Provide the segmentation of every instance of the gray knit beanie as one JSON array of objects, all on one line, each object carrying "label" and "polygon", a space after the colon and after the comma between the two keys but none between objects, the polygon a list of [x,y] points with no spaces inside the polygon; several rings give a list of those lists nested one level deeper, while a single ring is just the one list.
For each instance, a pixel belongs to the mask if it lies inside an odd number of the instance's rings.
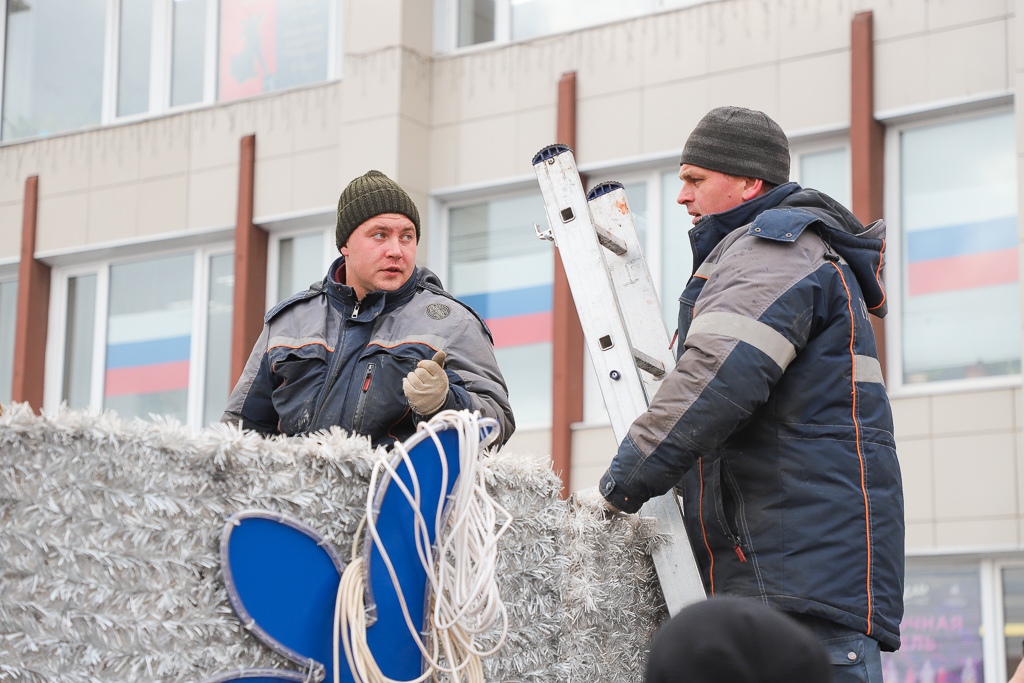
[{"label": "gray knit beanie", "polygon": [[417,242],[420,242],[420,217],[416,206],[407,193],[396,183],[379,171],[371,170],[365,174],[352,180],[340,195],[337,212],[336,241],[339,251],[344,247],[354,230],[367,220],[381,214],[388,213],[400,214],[409,218],[415,226]]},{"label": "gray knit beanie", "polygon": [[687,164],[735,176],[761,179],[774,185],[780,185],[789,181],[790,159],[788,139],[780,126],[764,113],[740,107],[726,106],[713,109],[699,122],[689,137],[682,152],[680,164]]}]

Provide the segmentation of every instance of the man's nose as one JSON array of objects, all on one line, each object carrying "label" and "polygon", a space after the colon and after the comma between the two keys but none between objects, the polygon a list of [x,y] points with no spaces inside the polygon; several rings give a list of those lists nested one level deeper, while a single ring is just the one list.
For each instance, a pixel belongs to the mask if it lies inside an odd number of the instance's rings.
[{"label": "man's nose", "polygon": [[400,258],[402,254],[400,239],[401,238],[395,237],[386,241],[386,253],[389,258]]},{"label": "man's nose", "polygon": [[693,202],[692,193],[688,191],[688,188],[684,185],[679,194],[676,200],[678,204],[682,205],[688,202]]}]

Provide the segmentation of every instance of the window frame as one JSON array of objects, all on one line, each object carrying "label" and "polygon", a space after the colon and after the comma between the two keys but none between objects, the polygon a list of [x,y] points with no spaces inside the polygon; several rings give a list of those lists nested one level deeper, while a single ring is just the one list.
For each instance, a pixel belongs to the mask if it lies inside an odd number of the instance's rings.
[{"label": "window frame", "polygon": [[1007,388],[1020,386],[1024,373],[946,380],[908,384],[903,382],[902,316],[903,302],[902,226],[901,169],[901,133],[913,129],[1014,112],[1013,103],[996,102],[989,106],[973,107],[964,111],[942,110],[927,112],[887,125],[885,133],[884,188],[884,215],[887,227],[886,250],[886,266],[883,271],[884,288],[887,294],[886,339],[887,368],[886,387],[890,399],[895,399]]},{"label": "window frame", "polygon": [[[802,158],[807,155],[842,149],[847,153],[847,158],[851,159],[852,155],[848,129],[844,129],[833,134],[815,136],[809,139],[790,138],[790,155],[791,159],[790,182],[796,182],[804,187],[801,172]],[[851,197],[852,205],[852,165],[847,167],[847,196]]]},{"label": "window frame", "polygon": [[280,271],[280,242],[285,239],[310,235],[322,230],[324,245],[324,262],[321,269],[325,276],[329,267],[339,255],[335,242],[335,233],[334,226],[330,226],[326,223],[320,228],[308,225],[287,225],[281,228],[269,231],[265,301],[265,310],[268,311],[278,304],[277,293],[278,282]]},{"label": "window frame", "polygon": [[210,261],[212,257],[234,253],[233,242],[219,241],[190,248],[171,247],[101,259],[55,268],[51,272],[51,295],[49,309],[44,384],[44,411],[56,414],[63,402],[65,351],[67,329],[68,283],[73,276],[96,275],[96,292],[89,410],[103,410],[105,366],[111,267],[118,264],[153,258],[189,254],[193,255],[193,288],[192,331],[190,340],[189,377],[184,424],[196,430],[203,427],[206,365],[205,353],[208,328],[208,308],[210,289]]}]

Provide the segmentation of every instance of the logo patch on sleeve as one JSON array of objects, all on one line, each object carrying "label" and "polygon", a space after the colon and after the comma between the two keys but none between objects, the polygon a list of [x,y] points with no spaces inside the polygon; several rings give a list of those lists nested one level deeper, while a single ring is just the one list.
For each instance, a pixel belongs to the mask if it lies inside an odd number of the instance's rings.
[{"label": "logo patch on sleeve", "polygon": [[431,303],[426,308],[426,314],[431,318],[437,320],[443,319],[449,316],[451,312],[451,307],[445,304],[439,303]]}]

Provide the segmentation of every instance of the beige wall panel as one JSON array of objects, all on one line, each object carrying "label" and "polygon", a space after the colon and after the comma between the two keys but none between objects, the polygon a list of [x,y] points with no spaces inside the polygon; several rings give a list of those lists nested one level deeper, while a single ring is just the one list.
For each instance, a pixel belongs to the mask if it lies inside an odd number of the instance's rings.
[{"label": "beige wall panel", "polygon": [[[459,129],[457,125],[444,125],[431,128],[429,156],[429,175],[430,189],[450,187],[456,184],[459,149]],[[1024,249],[1020,254],[1024,259]]]},{"label": "beige wall panel", "polygon": [[332,83],[319,88],[302,91],[301,96],[297,98],[297,106],[293,111],[294,122],[292,148],[296,151],[304,151],[339,145],[340,140],[342,93],[341,83]]},{"label": "beige wall panel", "polygon": [[1019,53],[1019,47],[1020,37],[1017,32],[1017,21],[1015,16],[1011,15],[1005,20],[1006,32],[1007,56],[1007,70],[1008,74],[1007,79],[1012,86],[1014,82],[1014,71],[1017,67],[1017,56]]},{"label": "beige wall panel", "polygon": [[461,71],[460,77],[463,81],[459,106],[459,119],[470,120],[510,113],[516,110],[517,50],[506,49],[482,52],[467,58]]},{"label": "beige wall panel", "polygon": [[996,546],[1017,546],[1019,542],[1019,521],[1014,518],[940,522],[936,523],[936,546],[940,548],[980,548]]},{"label": "beige wall panel", "polygon": [[977,518],[1017,514],[1016,434],[998,434],[936,438],[933,443],[936,518],[940,520]]},{"label": "beige wall panel", "polygon": [[932,444],[930,440],[921,439],[897,442],[897,450],[902,476],[905,504],[905,517],[907,521],[935,521],[935,502],[934,498]]},{"label": "beige wall panel", "polygon": [[595,467],[600,468],[602,474],[610,464],[617,451],[618,443],[610,426],[573,429],[572,438],[573,467]]},{"label": "beige wall panel", "polygon": [[293,148],[294,128],[297,118],[297,108],[292,94],[274,97],[260,98],[238,105],[234,127],[238,133],[236,137],[236,160],[240,152],[239,141],[241,137],[252,133],[256,134],[256,159],[276,158],[291,153]]},{"label": "beige wall panel", "polygon": [[850,113],[850,53],[846,51],[781,63],[779,67],[779,83],[780,115],[778,121],[784,130],[791,131],[835,124],[849,125]]},{"label": "beige wall panel", "polygon": [[[413,190],[407,192],[419,211],[421,224],[421,238],[417,245],[416,263],[420,266],[429,268],[432,264],[428,263],[431,250],[431,240],[433,236],[434,229],[430,222],[429,201],[429,194]],[[447,285],[447,273],[436,273],[441,279],[443,285]],[[435,271],[436,267],[430,270]]]},{"label": "beige wall panel", "polygon": [[882,43],[875,42],[875,110],[885,110],[928,101],[927,75],[929,67],[927,36],[921,35],[910,38]]},{"label": "beige wall panel", "polygon": [[1024,390],[1020,387],[1016,387],[1011,390],[1013,399],[1014,407],[1013,416],[1014,414],[1014,426],[1016,430],[1020,430],[1024,425],[1024,416],[1021,411],[1024,406],[1021,401],[1024,400]]},{"label": "beige wall panel", "polygon": [[20,258],[20,249],[21,229],[23,217],[23,202],[18,202],[0,205],[0,259]]},{"label": "beige wall panel", "polygon": [[906,529],[905,547],[908,552],[927,550],[935,548],[935,524],[931,522],[907,522]]},{"label": "beige wall panel", "polygon": [[189,176],[188,199],[188,228],[220,227],[234,225],[237,217],[238,170],[237,163],[231,167],[194,172]]},{"label": "beige wall panel", "polygon": [[646,86],[694,78],[705,74],[708,70],[708,35],[702,24],[693,17],[697,10],[691,10],[686,12],[675,12],[648,18],[644,23],[644,33],[642,37],[642,84]]},{"label": "beige wall panel", "polygon": [[433,9],[431,0],[402,0],[402,27],[401,38],[403,44],[423,55],[430,55],[433,51]]},{"label": "beige wall panel", "polygon": [[642,92],[643,101],[642,106],[643,116],[641,153],[653,153],[666,150],[681,150],[688,136],[699,121],[710,109],[707,99],[708,78],[690,81],[647,87]]},{"label": "beige wall panel", "polygon": [[522,161],[515,158],[514,114],[468,122],[459,126],[458,156],[456,185],[475,183],[522,174],[525,170]]},{"label": "beige wall panel", "polygon": [[396,178],[398,169],[398,116],[388,116],[345,125],[342,131],[342,140],[339,151],[339,182],[343,186],[353,179],[372,169],[378,170],[391,178]]},{"label": "beige wall panel", "polygon": [[515,117],[515,161],[517,173],[533,173],[532,166],[533,156],[544,147],[555,142],[557,135],[557,109],[552,107],[531,110],[517,113]]},{"label": "beige wall panel", "polygon": [[712,73],[759,65],[776,60],[779,54],[779,35],[778,24],[779,6],[777,2],[766,3],[759,0],[730,0],[725,2],[711,3],[691,12],[706,13],[704,24],[708,37],[708,71]]},{"label": "beige wall panel", "polygon": [[873,11],[874,38],[876,42],[926,31],[927,20],[926,7],[928,0],[853,0],[852,9],[853,13],[869,10]]},{"label": "beige wall panel", "polygon": [[[294,210],[295,206],[293,200],[293,164],[298,157],[289,156],[259,160],[256,164],[254,182],[254,216],[261,218],[286,213]],[[257,137],[257,147],[260,141]]]},{"label": "beige wall panel", "polygon": [[160,234],[184,230],[187,224],[188,188],[188,180],[186,176],[181,175],[140,182],[138,186],[138,204],[137,235]]},{"label": "beige wall panel", "polygon": [[402,36],[402,12],[403,0],[348,0],[342,4],[346,12],[346,19],[344,23],[346,30],[344,45],[347,60],[349,55],[399,44]]},{"label": "beige wall panel", "polygon": [[138,207],[138,184],[131,184],[91,190],[89,197],[87,232],[88,243],[106,242],[130,239],[138,235],[137,217]]},{"label": "beige wall panel", "polygon": [[57,250],[65,250],[84,245],[88,243],[87,227],[89,195],[83,192],[52,197],[40,197],[38,204],[36,252],[43,252]]},{"label": "beige wall panel", "polygon": [[91,149],[89,153],[89,181],[91,187],[96,188],[113,185],[119,185],[136,181],[139,177],[140,159],[139,128],[135,125],[126,125],[97,130],[86,135]]},{"label": "beige wall panel", "polygon": [[[30,176],[38,174],[39,162],[37,154],[38,143],[24,143],[0,148],[0,204],[23,201],[25,184],[25,179]],[[44,182],[40,178],[40,185]]]},{"label": "beige wall panel", "polygon": [[189,141],[191,134],[191,117],[187,115],[175,115],[137,124],[139,143],[139,178],[144,179],[155,178],[187,173],[189,166]]},{"label": "beige wall panel", "polygon": [[430,109],[431,125],[436,126],[442,126],[457,122],[461,116],[461,108],[464,85],[462,75],[466,58],[441,58],[433,62],[431,66],[431,86]]},{"label": "beige wall panel", "polygon": [[[191,122],[189,140],[189,168],[193,171],[220,167],[231,164],[237,166],[240,153],[240,138],[253,130],[239,131],[237,109],[240,105],[232,106],[220,106],[194,112],[189,115]],[[257,139],[257,150],[261,144]]]},{"label": "beige wall panel", "polygon": [[1014,430],[1015,424],[1013,395],[1011,389],[990,391],[939,395],[932,397],[932,418],[933,432],[937,435],[959,434],[1003,430]]},{"label": "beige wall panel", "polygon": [[39,193],[41,197],[85,190],[89,185],[89,165],[92,149],[90,133],[64,136],[42,141],[36,143],[36,152],[39,158],[38,169],[40,178]]},{"label": "beige wall panel", "polygon": [[779,3],[778,15],[779,27],[779,58],[784,59],[833,51],[848,51],[850,46],[851,24],[853,14],[850,0],[817,0],[810,2],[803,0],[784,0]]},{"label": "beige wall panel", "polygon": [[1015,436],[1015,441],[1017,449],[1016,454],[1016,471],[1015,475],[1017,490],[1017,513],[1020,517],[1024,511],[1024,434],[1018,432]]},{"label": "beige wall panel", "polygon": [[401,86],[401,112],[403,116],[418,123],[423,126],[429,126],[431,122],[431,65],[428,59],[417,53],[407,50],[403,52],[403,70]]},{"label": "beige wall panel", "polygon": [[551,447],[551,432],[547,429],[539,430],[517,430],[502,448],[511,453],[531,455],[550,459]]},{"label": "beige wall panel", "polygon": [[894,433],[898,442],[908,438],[929,436],[931,432],[931,397],[906,398],[890,399],[893,416],[894,428]]},{"label": "beige wall panel", "polygon": [[338,150],[336,148],[310,152],[292,157],[291,188],[291,210],[298,211],[336,205],[343,186],[339,182]]},{"label": "beige wall panel", "polygon": [[579,67],[577,73],[577,97],[583,99],[612,94],[635,87],[641,82],[643,74],[643,58],[644,22],[635,20],[616,24],[581,33]]},{"label": "beige wall panel", "polygon": [[725,74],[716,75],[708,78],[708,109],[725,105],[735,105],[763,111],[773,118],[779,118],[778,68],[774,65]]},{"label": "beige wall panel", "polygon": [[345,77],[341,84],[342,90],[341,115],[343,123],[361,121],[393,115],[399,111],[400,105],[402,66],[402,50],[397,47],[360,55],[347,55],[345,61]]},{"label": "beige wall panel", "polygon": [[[517,109],[521,110],[530,108],[557,105],[558,83],[562,75],[567,72],[576,71],[580,68],[579,45],[579,32],[544,40],[534,41],[519,45],[514,48],[517,55],[516,102]],[[582,87],[578,80],[577,88]]]},{"label": "beige wall panel", "polygon": [[627,92],[581,100],[577,102],[576,161],[580,165],[602,160],[637,155],[641,149],[641,92],[635,89]]},{"label": "beige wall panel", "polygon": [[929,0],[926,11],[926,24],[928,29],[933,31],[965,24],[1006,17],[1008,13],[1013,13],[1007,6],[1007,0]]},{"label": "beige wall panel", "polygon": [[430,132],[428,127],[416,121],[402,117],[399,121],[400,150],[398,174],[396,178],[407,191],[418,191],[425,195],[429,190],[429,164]]},{"label": "beige wall panel", "polygon": [[1007,26],[1005,21],[993,21],[987,23],[934,33],[928,36],[928,55],[930,62],[928,73],[929,96],[934,99],[952,98],[1010,88],[1008,73]]},{"label": "beige wall panel", "polygon": [[573,464],[570,476],[570,484],[569,488],[570,492],[576,492],[581,490],[598,486],[601,478],[607,469],[607,465],[601,466],[597,465],[583,466],[578,466]]}]

